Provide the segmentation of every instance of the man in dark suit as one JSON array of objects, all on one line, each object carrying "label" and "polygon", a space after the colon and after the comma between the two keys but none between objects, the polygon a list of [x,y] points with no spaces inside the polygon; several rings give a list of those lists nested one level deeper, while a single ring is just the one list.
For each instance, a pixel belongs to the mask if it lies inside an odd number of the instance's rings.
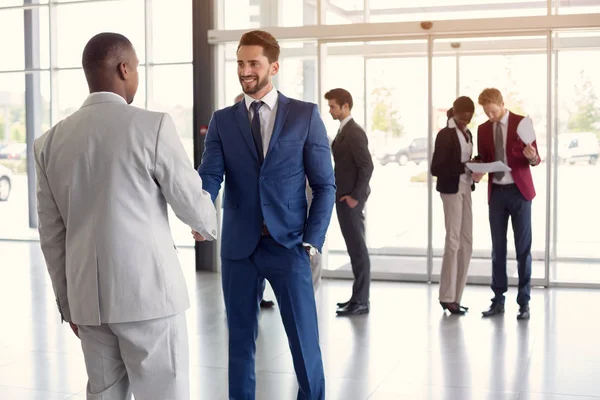
[{"label": "man in dark suit", "polygon": [[[299,386],[298,399],[321,400],[325,399],[325,381],[319,339],[317,316],[309,258],[322,249],[335,201],[335,183],[327,134],[316,105],[287,98],[273,87],[272,78],[279,70],[279,44],[271,34],[263,31],[251,31],[241,37],[237,51],[239,80],[245,95],[244,101],[214,113],[205,140],[205,150],[199,172],[203,180],[203,187],[215,200],[226,174],[221,254],[222,266],[222,281],[229,333],[229,398],[237,400],[255,400],[255,343],[258,333],[259,302],[265,279],[269,281],[276,296],[287,335]],[[311,207],[307,205],[306,178],[313,192]]]},{"label": "man in dark suit", "polygon": [[519,281],[517,301],[519,308],[517,319],[527,321],[530,317],[531,260],[532,231],[531,208],[532,201],[536,194],[530,168],[541,163],[535,139],[532,143],[523,143],[517,132],[518,125],[525,117],[508,111],[505,107],[500,91],[494,88],[484,89],[477,100],[483,108],[489,120],[478,127],[478,153],[483,162],[502,161],[511,168],[510,172],[498,172],[490,175],[488,181],[489,218],[492,238],[492,288],[494,295],[490,308],[482,314],[486,317],[504,313],[505,293],[508,288],[506,263],[507,255],[507,232],[509,216],[512,222],[517,257]]},{"label": "man in dark suit", "polygon": [[370,267],[370,261],[365,239],[364,207],[370,193],[369,183],[374,167],[368,147],[368,140],[364,131],[354,120],[351,115],[351,111],[353,104],[352,96],[347,90],[338,88],[326,93],[325,98],[328,102],[330,115],[336,120],[340,121],[340,127],[336,136],[332,143],[332,150],[335,163],[335,176],[337,189],[336,198],[336,210],[341,231],[343,235],[351,261],[354,278],[353,291],[350,300],[342,303],[338,303],[337,315],[355,315],[369,313]]}]

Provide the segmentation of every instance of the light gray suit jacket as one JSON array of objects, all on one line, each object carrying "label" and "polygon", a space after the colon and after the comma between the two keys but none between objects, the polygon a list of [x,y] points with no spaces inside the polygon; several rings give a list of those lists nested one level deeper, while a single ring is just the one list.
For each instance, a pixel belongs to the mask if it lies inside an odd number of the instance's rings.
[{"label": "light gray suit jacket", "polygon": [[37,191],[40,241],[62,318],[79,325],[141,321],[169,316],[186,310],[189,306],[189,296],[168,223],[167,202],[181,220],[209,240],[217,237],[216,211],[209,194],[202,190],[202,182],[187,156],[172,119],[168,114],[148,111],[128,105],[123,98],[113,93],[101,92],[90,95],[79,110],[55,126],[35,141],[34,148],[38,187]]}]

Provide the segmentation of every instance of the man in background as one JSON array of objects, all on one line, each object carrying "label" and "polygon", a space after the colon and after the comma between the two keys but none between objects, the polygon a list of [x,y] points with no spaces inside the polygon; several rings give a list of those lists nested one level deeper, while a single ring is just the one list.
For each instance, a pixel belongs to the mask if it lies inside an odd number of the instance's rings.
[{"label": "man in background", "polygon": [[370,260],[365,238],[364,208],[371,191],[369,183],[374,169],[371,155],[368,148],[368,140],[365,132],[354,120],[351,115],[353,100],[351,94],[345,89],[337,88],[326,93],[325,98],[328,102],[330,115],[336,120],[340,121],[340,127],[336,136],[332,143],[332,150],[335,163],[335,174],[337,190],[336,197],[336,210],[341,231],[350,257],[354,279],[352,294],[350,300],[338,304],[337,315],[356,315],[369,313],[370,271]]},{"label": "man in background", "polygon": [[509,216],[512,222],[517,259],[519,279],[517,301],[519,308],[517,319],[526,320],[530,319],[531,262],[532,229],[531,210],[532,201],[536,194],[531,173],[531,167],[539,165],[541,161],[537,149],[536,141],[526,144],[522,141],[517,132],[518,125],[525,117],[506,110],[502,95],[498,89],[490,88],[481,92],[478,101],[490,120],[478,127],[478,153],[483,162],[500,161],[512,168],[510,172],[497,172],[490,175],[488,181],[489,218],[492,238],[492,288],[494,295],[490,308],[482,313],[485,318],[504,313],[505,293],[508,289],[507,266],[507,233]]}]

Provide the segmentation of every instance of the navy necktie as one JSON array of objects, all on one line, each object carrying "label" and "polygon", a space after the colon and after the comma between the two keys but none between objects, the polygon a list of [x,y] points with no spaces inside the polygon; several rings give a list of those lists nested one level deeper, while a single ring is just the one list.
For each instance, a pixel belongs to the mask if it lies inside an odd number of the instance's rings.
[{"label": "navy necktie", "polygon": [[264,158],[262,139],[260,118],[259,111],[264,103],[261,101],[254,101],[251,105],[253,112],[253,117],[251,123],[251,128],[260,163],[262,165]]}]

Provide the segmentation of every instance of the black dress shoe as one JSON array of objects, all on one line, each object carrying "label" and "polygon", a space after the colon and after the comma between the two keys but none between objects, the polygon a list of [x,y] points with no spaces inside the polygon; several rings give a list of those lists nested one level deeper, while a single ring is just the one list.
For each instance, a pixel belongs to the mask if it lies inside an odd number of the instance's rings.
[{"label": "black dress shoe", "polygon": [[365,314],[369,313],[369,307],[368,303],[364,303],[350,302],[346,306],[341,308],[336,311],[337,315],[343,316],[347,316]]},{"label": "black dress shoe", "polygon": [[338,302],[337,305],[338,308],[343,308],[347,306],[349,303],[350,305],[350,301],[345,301],[347,302]]},{"label": "black dress shoe", "polygon": [[272,308],[274,306],[274,302],[273,301],[265,300],[261,300],[260,304],[260,308]]},{"label": "black dress shoe", "polygon": [[490,306],[489,310],[482,312],[482,316],[485,317],[490,317],[495,315],[502,314],[505,312],[504,304],[503,304],[499,302],[492,302],[491,306]]},{"label": "black dress shoe", "polygon": [[530,311],[529,306],[521,306],[517,315],[517,320],[529,320],[530,318]]}]

